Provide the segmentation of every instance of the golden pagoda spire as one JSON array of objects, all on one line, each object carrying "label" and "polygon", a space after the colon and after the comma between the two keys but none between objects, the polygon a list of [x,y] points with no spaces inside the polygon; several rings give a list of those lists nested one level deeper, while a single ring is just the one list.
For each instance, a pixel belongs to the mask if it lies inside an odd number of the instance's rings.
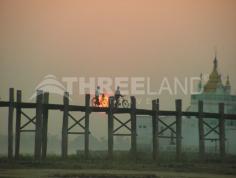
[{"label": "golden pagoda spire", "polygon": [[217,54],[217,50],[215,46],[215,56],[214,60],[213,64],[214,62],[214,66],[213,70],[217,70],[218,65]]},{"label": "golden pagoda spire", "polygon": [[218,66],[217,53],[215,49],[215,55],[213,63],[213,70],[210,75],[209,78],[209,79],[204,88],[204,92],[215,92],[217,89],[218,88],[224,85],[222,85],[221,75],[218,73],[217,68],[218,70]]},{"label": "golden pagoda spire", "polygon": [[228,76],[227,74],[227,78],[225,86],[230,86],[229,74]]},{"label": "golden pagoda spire", "polygon": [[229,75],[227,75],[227,78],[226,83],[224,89],[225,87],[225,92],[226,94],[230,94],[231,92],[231,88],[229,79]]},{"label": "golden pagoda spire", "polygon": [[200,80],[198,86],[199,93],[200,92],[202,92],[203,84],[202,82],[203,78],[203,74],[201,72],[200,76]]},{"label": "golden pagoda spire", "polygon": [[214,64],[214,70],[217,70],[218,64],[217,57],[215,55]]}]

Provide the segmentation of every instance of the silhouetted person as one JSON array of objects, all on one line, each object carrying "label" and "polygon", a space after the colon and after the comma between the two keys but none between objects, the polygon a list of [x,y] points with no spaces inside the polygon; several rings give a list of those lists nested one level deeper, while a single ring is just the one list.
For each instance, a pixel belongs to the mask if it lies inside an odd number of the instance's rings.
[{"label": "silhouetted person", "polygon": [[100,105],[99,99],[100,93],[100,86],[97,86],[95,93],[96,104],[95,102],[96,105]]},{"label": "silhouetted person", "polygon": [[115,107],[119,106],[118,105],[118,104],[120,97],[123,97],[123,95],[121,95],[120,88],[118,85],[117,88],[115,92],[115,102],[116,100]]}]

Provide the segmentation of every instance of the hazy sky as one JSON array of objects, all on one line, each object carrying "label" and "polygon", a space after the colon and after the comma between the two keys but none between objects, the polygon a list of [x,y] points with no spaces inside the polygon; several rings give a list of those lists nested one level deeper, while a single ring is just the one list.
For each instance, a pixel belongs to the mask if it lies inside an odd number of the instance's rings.
[{"label": "hazy sky", "polygon": [[[79,77],[83,76],[90,77],[105,76],[152,77],[152,88],[158,88],[163,77],[171,79],[176,76],[181,79],[185,77],[198,76],[201,72],[206,73],[211,72],[215,45],[217,49],[220,70],[225,83],[225,77],[229,73],[232,86],[235,92],[236,84],[236,5],[236,0],[63,0],[0,0],[0,21],[1,25],[0,32],[0,96],[4,101],[8,96],[8,88],[12,87],[23,90],[24,100],[28,101],[38,83],[42,80],[45,75],[54,74],[60,81],[62,77]],[[176,96],[161,95],[161,108],[173,108],[175,98],[184,98],[184,108],[188,106],[190,100],[189,96],[180,95]],[[5,114],[1,113],[0,132],[6,132],[2,129],[6,127]],[[50,101],[62,102],[61,97],[52,96]],[[75,94],[73,103],[84,103]]]}]

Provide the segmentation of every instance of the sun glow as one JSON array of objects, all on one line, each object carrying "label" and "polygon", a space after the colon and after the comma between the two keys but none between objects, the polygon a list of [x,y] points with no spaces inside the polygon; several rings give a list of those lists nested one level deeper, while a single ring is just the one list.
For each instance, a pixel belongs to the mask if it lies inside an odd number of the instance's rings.
[{"label": "sun glow", "polygon": [[99,101],[100,103],[99,107],[108,107],[109,105],[109,98],[108,94],[101,94],[103,95],[99,97]]},{"label": "sun glow", "polygon": [[92,106],[101,107],[108,107],[109,105],[109,95],[107,93],[103,93],[103,94],[99,96],[99,105],[97,102],[95,97],[93,98],[91,102],[92,104]]}]

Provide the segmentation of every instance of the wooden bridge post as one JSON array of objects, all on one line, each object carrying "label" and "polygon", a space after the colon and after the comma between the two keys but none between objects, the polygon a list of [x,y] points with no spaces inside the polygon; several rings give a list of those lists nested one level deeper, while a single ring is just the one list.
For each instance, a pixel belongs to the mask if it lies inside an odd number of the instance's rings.
[{"label": "wooden bridge post", "polygon": [[181,158],[182,146],[182,117],[181,119],[182,112],[181,114],[182,110],[182,101],[180,100],[176,100],[176,158],[178,162]]},{"label": "wooden bridge post", "polygon": [[34,156],[36,160],[40,160],[41,159],[42,151],[42,124],[43,108],[43,91],[39,90],[37,90],[36,107],[36,118],[35,135],[35,145]]},{"label": "wooden bridge post", "polygon": [[13,157],[13,122],[14,106],[14,88],[10,88],[9,91],[9,103],[8,118],[8,159],[12,159]]},{"label": "wooden bridge post", "polygon": [[17,90],[17,99],[16,103],[17,101],[16,114],[16,120],[15,135],[15,159],[19,159],[20,149],[20,135],[21,119],[21,106],[19,106],[22,100],[22,94],[21,90]]},{"label": "wooden bridge post", "polygon": [[198,104],[198,110],[199,114],[198,119],[199,137],[199,156],[201,160],[203,160],[205,155],[205,147],[204,132],[203,114],[203,101],[199,101]]},{"label": "wooden bridge post", "polygon": [[108,155],[109,159],[112,159],[113,157],[113,128],[114,130],[113,126],[114,128],[113,121],[113,117],[114,101],[114,97],[109,97],[109,104],[108,119]]},{"label": "wooden bridge post", "polygon": [[154,112],[152,118],[153,134],[153,160],[157,160],[159,157],[159,141],[158,134],[159,130],[158,127],[158,121],[159,115],[158,117],[159,107],[159,99],[155,100],[153,100],[152,103],[152,109]]},{"label": "wooden bridge post", "polygon": [[[42,136],[42,159],[45,159],[47,154],[47,142],[48,126],[48,109],[44,104],[43,110],[43,129],[42,133],[43,131]],[[43,95],[43,103],[46,104],[48,104],[49,98],[49,93],[47,92],[46,91]]]},{"label": "wooden bridge post", "polygon": [[220,156],[222,160],[224,159],[225,155],[225,126],[224,111],[224,103],[220,103],[219,106],[219,116],[220,114],[219,121],[219,136],[220,152]]},{"label": "wooden bridge post", "polygon": [[63,102],[64,105],[63,116],[62,133],[62,142],[61,144],[62,152],[61,154],[62,158],[67,158],[68,152],[68,125],[69,109],[69,93],[67,92],[64,93]]},{"label": "wooden bridge post", "polygon": [[84,138],[85,143],[84,141],[85,147],[85,158],[88,159],[89,157],[89,133],[90,135],[89,130],[89,121],[90,109],[89,111],[90,103],[90,94],[86,94],[85,97],[85,104],[86,108],[85,113],[85,140]]},{"label": "wooden bridge post", "polygon": [[136,98],[133,96],[131,96],[131,151],[132,155],[136,156],[136,150],[137,152],[136,143]]}]

